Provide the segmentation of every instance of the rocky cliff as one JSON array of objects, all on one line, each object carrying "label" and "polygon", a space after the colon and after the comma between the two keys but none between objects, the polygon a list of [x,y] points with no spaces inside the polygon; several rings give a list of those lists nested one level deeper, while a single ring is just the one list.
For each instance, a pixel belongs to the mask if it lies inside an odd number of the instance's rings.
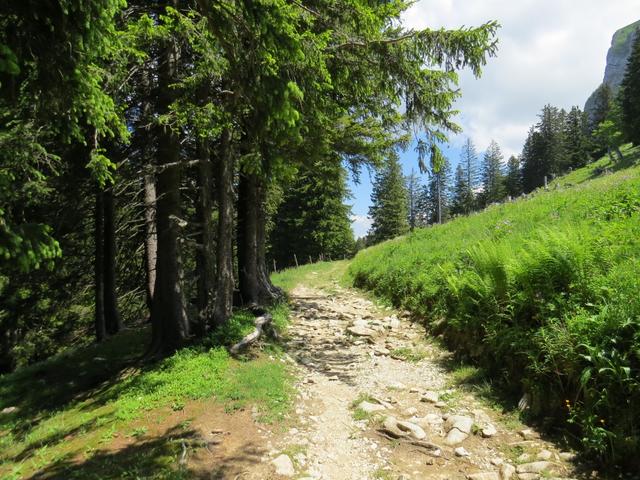
[{"label": "rocky cliff", "polygon": [[[622,81],[626,67],[628,58],[631,52],[635,32],[640,28],[640,20],[614,32],[611,45],[608,52],[604,78],[603,83],[608,84],[614,94],[616,94]],[[585,111],[590,114],[593,109],[594,95],[593,93],[587,101],[585,105]]]}]

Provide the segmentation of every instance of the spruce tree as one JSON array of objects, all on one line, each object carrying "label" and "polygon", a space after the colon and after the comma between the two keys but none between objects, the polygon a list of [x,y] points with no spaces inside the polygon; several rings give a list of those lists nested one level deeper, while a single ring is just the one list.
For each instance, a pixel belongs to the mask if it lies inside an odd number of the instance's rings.
[{"label": "spruce tree", "polygon": [[521,195],[523,191],[522,184],[522,172],[520,166],[520,162],[517,157],[512,155],[507,162],[507,170],[504,179],[504,183],[505,193],[509,196],[513,198]]},{"label": "spruce tree", "polygon": [[376,174],[371,197],[372,204],[368,211],[372,221],[372,226],[370,231],[371,243],[377,243],[406,233],[409,229],[407,218],[407,210],[408,196],[397,153],[391,152],[384,165]]},{"label": "spruce tree", "polygon": [[526,193],[544,185],[545,179],[550,180],[556,175],[563,172],[564,156],[563,141],[563,114],[559,109],[550,105],[545,105],[539,115],[540,120],[535,126],[531,128],[524,146],[521,159],[523,172],[523,186]]},{"label": "spruce tree", "polygon": [[431,210],[431,204],[429,196],[429,188],[428,183],[424,185],[420,185],[417,192],[415,209],[416,207],[416,227],[425,227],[430,224]]},{"label": "spruce tree", "polygon": [[620,95],[622,114],[622,126],[625,139],[635,145],[640,145],[640,31],[636,31],[632,51],[627,64],[625,75],[622,81]]},{"label": "spruce tree", "polygon": [[461,162],[466,179],[467,192],[464,198],[463,211],[464,213],[468,214],[475,208],[475,193],[480,181],[480,177],[476,147],[468,137],[462,149]]},{"label": "spruce tree", "polygon": [[483,190],[482,198],[485,205],[486,205],[504,200],[503,177],[503,155],[499,146],[493,139],[483,157],[482,172]]},{"label": "spruce tree", "polygon": [[416,227],[417,223],[417,202],[419,191],[419,180],[414,170],[412,170],[411,174],[407,176],[405,180],[408,198],[408,222],[411,231]]},{"label": "spruce tree", "polygon": [[449,218],[450,214],[450,184],[451,168],[450,163],[446,157],[443,157],[441,166],[437,171],[432,169],[430,173],[426,191],[427,195],[428,213],[428,224],[438,224],[446,222]]},{"label": "spruce tree", "polygon": [[350,218],[351,208],[345,203],[349,195],[346,183],[346,173],[338,158],[334,157],[332,161],[324,160],[302,168],[291,182],[283,185],[283,199],[274,216],[274,226],[270,236],[270,256],[275,259],[278,268],[293,266],[297,258],[299,264],[307,263],[310,257],[315,261],[320,257],[337,259],[353,253],[355,245]]},{"label": "spruce tree", "polygon": [[563,153],[562,172],[584,166],[590,161],[590,143],[587,134],[587,127],[585,114],[577,106],[573,106],[566,116],[563,126],[562,138],[563,142]]},{"label": "spruce tree", "polygon": [[468,188],[467,179],[463,167],[459,164],[456,169],[454,179],[454,184],[452,189],[451,210],[451,214],[456,215],[467,214],[468,212],[467,205],[468,207],[470,189]]}]

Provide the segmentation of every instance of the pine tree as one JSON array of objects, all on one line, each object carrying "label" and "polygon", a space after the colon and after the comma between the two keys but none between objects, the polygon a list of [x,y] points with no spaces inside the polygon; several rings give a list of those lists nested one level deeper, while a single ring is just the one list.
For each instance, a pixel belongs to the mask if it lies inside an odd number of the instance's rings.
[{"label": "pine tree", "polygon": [[512,155],[507,162],[507,171],[504,180],[504,188],[507,195],[514,198],[522,194],[523,190],[522,185],[522,172],[520,166],[520,162],[517,157]]},{"label": "pine tree", "polygon": [[376,173],[371,200],[372,204],[369,210],[369,215],[373,221],[370,233],[372,243],[377,243],[406,233],[409,228],[407,220],[407,209],[408,197],[397,153],[392,152],[381,169]]},{"label": "pine tree", "polygon": [[628,61],[624,78],[622,82],[620,94],[622,114],[622,122],[623,132],[626,140],[631,142],[635,145],[640,145],[640,31],[636,31],[632,51]]},{"label": "pine tree", "polygon": [[482,198],[485,205],[486,205],[504,200],[503,177],[503,156],[499,145],[493,139],[483,157],[482,172],[483,190]]}]

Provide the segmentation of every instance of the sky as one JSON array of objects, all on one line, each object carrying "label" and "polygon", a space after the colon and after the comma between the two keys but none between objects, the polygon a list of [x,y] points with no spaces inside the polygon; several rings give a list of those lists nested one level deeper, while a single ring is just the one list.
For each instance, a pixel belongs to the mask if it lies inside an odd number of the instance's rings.
[{"label": "sky", "polygon": [[[640,19],[640,0],[420,0],[405,12],[403,20],[406,28],[458,28],[462,26],[476,26],[490,20],[496,20],[501,24],[497,57],[489,59],[481,77],[477,80],[470,71],[461,71],[460,80],[462,95],[454,107],[461,112],[456,121],[464,128],[462,134],[450,136],[450,144],[445,150],[452,165],[456,165],[460,155],[460,147],[467,137],[471,138],[479,152],[483,152],[492,139],[498,142],[506,158],[511,155],[520,153],[529,128],[537,122],[537,115],[545,104],[568,108],[574,105],[582,107],[590,94],[602,81],[606,60],[606,54],[615,31]],[[359,185],[350,182],[353,226],[356,237],[364,236],[371,223],[367,217],[371,192],[371,177],[364,171]],[[400,154],[405,175],[417,168],[417,155],[412,146]]]}]

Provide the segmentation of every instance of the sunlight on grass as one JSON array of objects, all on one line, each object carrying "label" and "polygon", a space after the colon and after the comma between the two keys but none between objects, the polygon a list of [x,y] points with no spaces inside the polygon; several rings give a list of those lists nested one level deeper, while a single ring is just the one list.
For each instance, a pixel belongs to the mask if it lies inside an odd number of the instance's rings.
[{"label": "sunlight on grass", "polygon": [[345,279],[345,274],[349,263],[348,259],[343,261],[325,262],[304,265],[298,268],[291,268],[272,274],[271,278],[274,284],[285,290],[286,292],[290,292],[297,286],[304,283],[307,286],[327,290],[335,289],[338,286],[346,286],[348,282]]}]

